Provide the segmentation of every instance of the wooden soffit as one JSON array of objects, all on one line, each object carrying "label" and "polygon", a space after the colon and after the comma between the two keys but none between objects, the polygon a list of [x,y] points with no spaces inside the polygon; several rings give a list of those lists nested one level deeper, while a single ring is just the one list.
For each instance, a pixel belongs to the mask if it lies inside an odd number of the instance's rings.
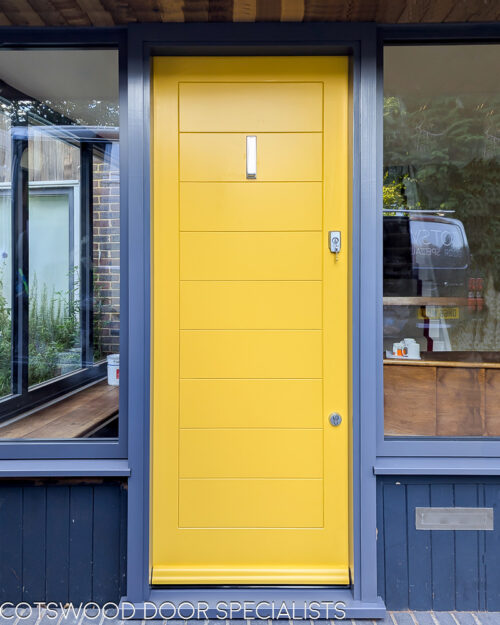
[{"label": "wooden soffit", "polygon": [[322,21],[398,23],[489,22],[500,20],[500,0],[0,0],[0,26],[97,26],[106,27],[141,22],[281,22]]}]

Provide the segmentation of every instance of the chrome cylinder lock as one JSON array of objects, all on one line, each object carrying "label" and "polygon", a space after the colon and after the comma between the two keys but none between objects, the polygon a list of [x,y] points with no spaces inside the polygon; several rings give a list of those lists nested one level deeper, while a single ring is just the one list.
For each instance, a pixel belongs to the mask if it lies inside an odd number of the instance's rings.
[{"label": "chrome cylinder lock", "polygon": [[342,421],[342,417],[341,416],[339,413],[331,413],[329,417],[329,421],[332,426],[336,426],[340,425]]}]

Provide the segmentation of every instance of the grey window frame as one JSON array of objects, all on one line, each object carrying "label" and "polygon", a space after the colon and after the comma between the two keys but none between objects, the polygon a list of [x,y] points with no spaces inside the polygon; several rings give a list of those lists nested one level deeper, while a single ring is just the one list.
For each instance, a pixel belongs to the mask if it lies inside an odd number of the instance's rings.
[{"label": "grey window frame", "polygon": [[[500,457],[500,437],[384,437],[383,365],[382,360],[383,347],[382,260],[383,251],[382,232],[382,210],[377,213],[376,236],[373,242],[380,268],[377,275],[376,315],[380,319],[375,336],[378,356],[376,368],[378,381],[375,408],[377,427],[377,461],[375,467],[375,473],[383,471],[402,472],[406,470],[435,472],[453,470],[462,471],[485,471],[496,470],[497,463],[496,459]],[[494,23],[490,24],[424,24],[383,26],[378,29],[377,79],[377,117],[379,124],[377,153],[382,161],[383,149],[383,51],[385,46],[396,45],[439,45],[500,43],[500,25]],[[382,208],[383,167],[380,163],[377,174],[378,200],[377,207]],[[457,466],[457,459],[462,459],[462,466]]]}]

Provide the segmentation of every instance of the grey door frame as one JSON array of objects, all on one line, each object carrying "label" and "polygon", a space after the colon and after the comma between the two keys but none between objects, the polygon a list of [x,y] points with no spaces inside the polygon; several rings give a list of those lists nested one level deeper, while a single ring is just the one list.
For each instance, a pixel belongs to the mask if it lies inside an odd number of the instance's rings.
[{"label": "grey door frame", "polygon": [[[126,154],[128,162],[122,175],[127,181],[129,252],[129,294],[128,379],[134,383],[128,386],[130,479],[129,488],[127,596],[122,605],[138,618],[155,613],[154,604],[205,601],[209,606],[208,617],[217,619],[217,601],[285,603],[290,607],[295,601],[298,616],[302,602],[320,601],[320,617],[333,617],[325,603],[344,602],[349,617],[382,618],[386,609],[377,594],[376,577],[376,482],[373,470],[375,459],[375,422],[372,410],[380,381],[376,375],[377,344],[375,338],[382,309],[375,315],[377,273],[382,270],[377,248],[373,243],[377,236],[376,206],[382,198],[377,183],[377,167],[382,164],[375,157],[381,130],[375,104],[377,96],[377,36],[374,24],[262,24],[164,24],[129,26],[128,31],[128,79]],[[352,541],[351,547],[352,583],[350,587],[298,587],[150,588],[149,540],[150,340],[151,336],[150,317],[150,73],[151,57],[157,55],[220,55],[242,56],[299,55],[349,55],[351,59],[352,99],[352,356],[352,456],[351,479]],[[251,618],[240,611],[234,611],[232,618]]]}]

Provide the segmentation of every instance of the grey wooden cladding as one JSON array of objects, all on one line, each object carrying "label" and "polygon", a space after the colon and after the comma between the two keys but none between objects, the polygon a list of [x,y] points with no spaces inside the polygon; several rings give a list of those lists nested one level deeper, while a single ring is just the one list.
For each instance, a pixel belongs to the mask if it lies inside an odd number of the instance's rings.
[{"label": "grey wooden cladding", "polygon": [[377,518],[378,590],[389,610],[483,610],[500,611],[500,531],[497,524],[492,531],[421,531],[416,528],[416,508],[440,507],[445,508],[492,508],[494,515],[498,514],[500,503],[500,478],[486,477],[398,477],[378,477]]},{"label": "grey wooden cladding", "polygon": [[125,592],[126,548],[126,486],[121,481],[97,479],[81,480],[40,480],[29,482],[24,480],[0,481],[0,602],[71,602],[75,603],[117,601]]},{"label": "grey wooden cladding", "polygon": [[494,527],[494,519],[493,508],[465,507],[415,507],[415,525],[417,530],[432,530],[447,531],[452,530],[469,531],[478,530],[493,531]]}]

